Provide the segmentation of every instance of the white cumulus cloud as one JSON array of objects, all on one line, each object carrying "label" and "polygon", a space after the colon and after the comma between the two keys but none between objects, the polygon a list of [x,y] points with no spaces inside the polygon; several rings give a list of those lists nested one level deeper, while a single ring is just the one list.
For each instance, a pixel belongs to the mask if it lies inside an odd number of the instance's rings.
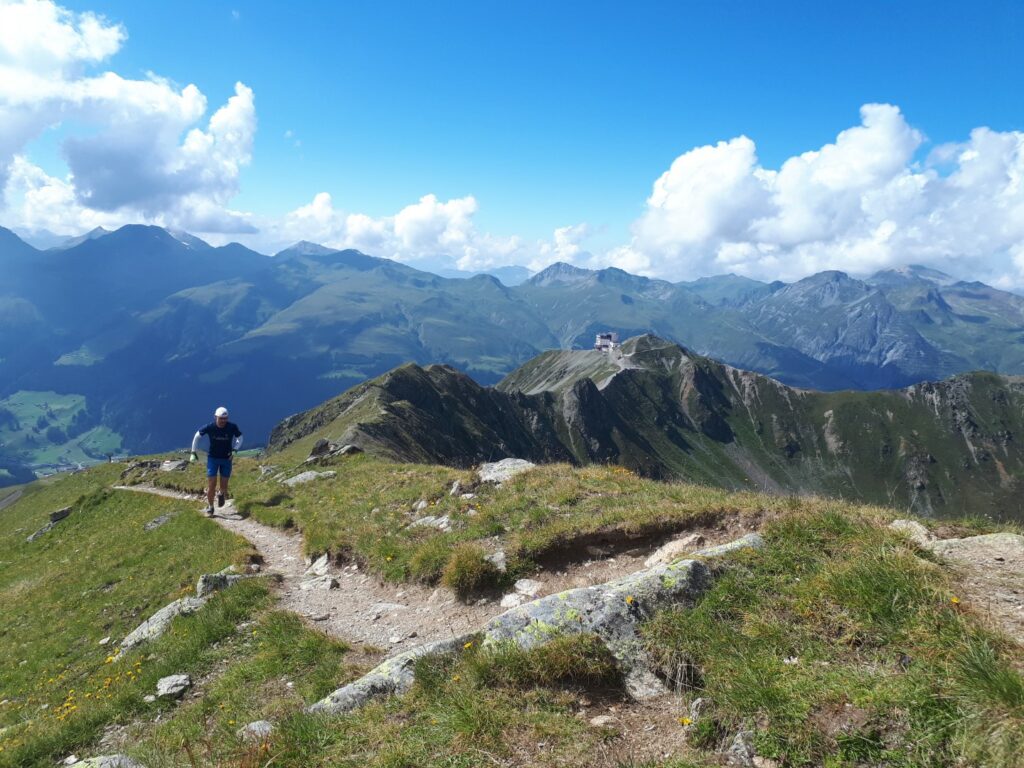
[{"label": "white cumulus cloud", "polygon": [[976,128],[966,142],[935,148],[924,161],[916,160],[926,138],[909,124],[896,106],[870,103],[861,108],[861,124],[841,131],[832,143],[787,159],[777,170],[763,167],[758,159],[754,142],[745,136],[685,151],[654,184],[643,215],[633,224],[631,242],[591,259],[594,266],[610,265],[672,280],[731,272],[764,279],[796,279],[824,269],[838,269],[860,274],[909,263],[922,263],[959,274],[979,277],[1007,287],[1024,285],[1024,133]]},{"label": "white cumulus cloud", "polygon": [[525,259],[527,248],[521,238],[496,236],[478,231],[473,221],[478,205],[474,197],[470,196],[443,201],[433,194],[424,195],[415,203],[406,206],[393,215],[373,217],[363,213],[347,212],[335,208],[330,193],[320,192],[309,203],[289,213],[279,221],[267,223],[263,228],[266,243],[275,248],[300,240],[311,240],[337,249],[353,248],[369,254],[414,264],[427,269],[445,267],[466,270],[477,270],[517,263]]},{"label": "white cumulus cloud", "polygon": [[[110,71],[90,75],[90,69],[115,55],[128,36],[124,28],[92,13],[73,13],[48,0],[0,0],[0,186],[9,209],[5,217],[22,227],[54,229],[95,220],[150,221],[206,231],[244,232],[253,230],[243,216],[225,207],[237,192],[241,168],[250,162],[256,123],[253,91],[239,82],[233,96],[213,114],[204,128],[199,125],[207,109],[207,99],[195,85],[177,86],[153,74],[142,80],[124,78]],[[31,166],[25,153],[31,141],[47,129],[71,120],[89,127],[86,132],[65,138],[62,148],[70,172],[65,179],[56,179]],[[66,201],[63,207],[38,208],[42,199]]]}]

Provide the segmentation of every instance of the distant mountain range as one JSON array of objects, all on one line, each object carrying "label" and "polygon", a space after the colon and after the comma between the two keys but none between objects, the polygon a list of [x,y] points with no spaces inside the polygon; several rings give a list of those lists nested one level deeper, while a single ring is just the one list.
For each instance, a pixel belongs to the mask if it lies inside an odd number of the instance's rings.
[{"label": "distant mountain range", "polygon": [[405,365],[281,423],[271,435],[271,451],[296,443],[311,448],[317,439],[355,446],[393,460],[464,465],[514,456],[540,462],[613,463],[650,477],[684,479],[735,489],[751,489],[793,494],[815,493],[911,509],[918,514],[937,516],[977,515],[1024,521],[1024,452],[1019,439],[1024,429],[1024,380],[985,373],[963,374],[941,383],[921,383],[901,390],[876,392],[813,392],[791,388],[767,377],[732,368],[653,336],[631,338],[617,351],[549,351],[514,371],[495,388],[486,388],[451,367]]},{"label": "distant mountain range", "polygon": [[154,451],[182,445],[217,404],[228,404],[252,443],[262,442],[276,422],[403,363],[444,363],[461,369],[482,384],[491,384],[546,349],[590,348],[597,331],[617,331],[623,338],[649,332],[743,369],[765,373],[790,385],[825,390],[899,387],[975,369],[1024,374],[1024,298],[978,283],[961,282],[933,270],[913,266],[858,280],[839,272],[825,272],[791,284],[765,283],[729,275],[680,284],[644,278],[613,268],[595,271],[558,263],[515,286],[506,285],[491,275],[451,279],[357,252],[302,242],[269,258],[237,244],[214,248],[190,234],[143,226],[127,226],[111,233],[99,230],[42,252],[0,227],[0,484],[32,465],[65,465],[114,451]]}]

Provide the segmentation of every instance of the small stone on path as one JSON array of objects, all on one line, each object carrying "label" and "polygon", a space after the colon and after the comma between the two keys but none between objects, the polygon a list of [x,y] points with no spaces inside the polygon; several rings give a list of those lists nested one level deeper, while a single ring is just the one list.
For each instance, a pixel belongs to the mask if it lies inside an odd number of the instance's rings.
[{"label": "small stone on path", "polygon": [[325,553],[314,560],[306,570],[306,575],[323,576],[328,574],[330,566],[330,560],[329,555]]},{"label": "small stone on path", "polygon": [[515,582],[514,588],[517,593],[529,597],[535,597],[544,586],[541,582],[531,579],[524,578]]},{"label": "small stone on path", "polygon": [[504,595],[500,602],[500,607],[508,609],[517,607],[523,603],[524,599],[523,595],[516,593],[511,593]]},{"label": "small stone on path", "polygon": [[333,577],[329,575],[325,575],[302,583],[299,586],[300,590],[330,590],[339,588],[339,582]]}]

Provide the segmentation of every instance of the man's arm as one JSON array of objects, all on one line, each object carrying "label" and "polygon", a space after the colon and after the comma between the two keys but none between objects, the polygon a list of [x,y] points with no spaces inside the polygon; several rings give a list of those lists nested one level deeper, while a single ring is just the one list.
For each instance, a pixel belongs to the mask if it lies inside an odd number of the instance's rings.
[{"label": "man's arm", "polygon": [[190,461],[194,461],[197,460],[197,452],[200,440],[202,436],[202,430],[197,430],[194,436],[192,444],[190,457]]}]

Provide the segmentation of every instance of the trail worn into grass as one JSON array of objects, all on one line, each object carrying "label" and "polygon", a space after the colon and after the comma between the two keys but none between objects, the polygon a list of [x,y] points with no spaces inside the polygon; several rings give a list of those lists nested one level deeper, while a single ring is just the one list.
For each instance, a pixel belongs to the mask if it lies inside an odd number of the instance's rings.
[{"label": "trail worn into grass", "polygon": [[[503,610],[494,600],[481,605],[463,605],[444,589],[433,590],[416,585],[389,585],[351,565],[341,569],[330,567],[326,573],[337,581],[338,588],[301,588],[318,577],[307,573],[307,564],[302,552],[302,535],[264,525],[238,514],[230,499],[225,506],[217,510],[213,520],[224,528],[247,539],[261,555],[263,572],[281,577],[278,593],[280,607],[302,616],[330,635],[352,643],[373,646],[389,654],[423,643],[453,637],[476,629],[490,618]],[[201,497],[146,485],[115,486],[116,490],[146,493],[198,503]]]},{"label": "trail worn into grass", "polygon": [[[301,588],[318,577],[308,573],[301,534],[268,526],[238,514],[230,499],[225,507],[218,509],[213,520],[226,529],[242,536],[250,542],[262,558],[264,572],[281,577],[278,593],[280,607],[300,615],[328,634],[351,643],[372,646],[385,655],[392,655],[421,644],[445,639],[476,631],[490,619],[504,611],[496,598],[468,605],[457,600],[449,590],[412,584],[388,584],[352,565],[340,569],[332,565],[325,573],[337,581],[338,588]],[[539,597],[572,588],[599,584],[644,568],[644,560],[652,547],[643,548],[609,557],[595,557],[554,572],[545,572],[534,577],[541,585],[535,596]],[[204,497],[145,484],[130,486],[114,486],[118,490],[146,493],[201,504]],[[720,521],[714,526],[700,529],[710,544],[733,537],[736,531]]]}]

